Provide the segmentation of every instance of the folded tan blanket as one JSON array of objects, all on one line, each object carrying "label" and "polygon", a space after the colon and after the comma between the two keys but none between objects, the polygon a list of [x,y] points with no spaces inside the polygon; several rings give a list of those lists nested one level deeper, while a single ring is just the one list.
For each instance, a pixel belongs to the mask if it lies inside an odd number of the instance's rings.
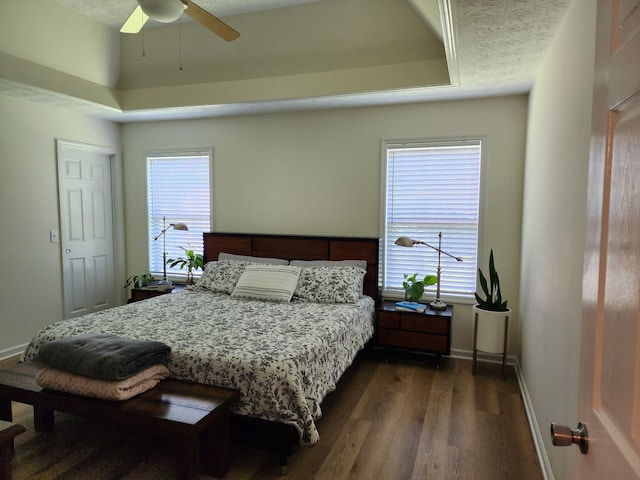
[{"label": "folded tan blanket", "polygon": [[163,364],[158,364],[148,368],[133,376],[123,380],[113,381],[96,379],[60,370],[45,367],[37,374],[36,379],[37,384],[44,388],[90,397],[111,400],[126,400],[155,387],[160,381],[168,377],[170,373],[167,367]]}]

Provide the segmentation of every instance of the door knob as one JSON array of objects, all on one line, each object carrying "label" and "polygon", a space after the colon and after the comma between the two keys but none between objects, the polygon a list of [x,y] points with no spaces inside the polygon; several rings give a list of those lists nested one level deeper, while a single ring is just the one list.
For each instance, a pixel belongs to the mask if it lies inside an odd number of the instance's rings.
[{"label": "door knob", "polygon": [[586,425],[580,421],[577,427],[574,431],[570,427],[563,425],[558,425],[552,422],[550,430],[553,446],[569,446],[573,444],[578,444],[582,454],[587,454],[588,450],[588,433]]}]

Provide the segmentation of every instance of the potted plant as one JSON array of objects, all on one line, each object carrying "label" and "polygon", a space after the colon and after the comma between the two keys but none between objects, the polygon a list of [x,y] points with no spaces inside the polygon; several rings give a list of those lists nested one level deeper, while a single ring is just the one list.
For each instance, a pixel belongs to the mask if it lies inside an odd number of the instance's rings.
[{"label": "potted plant", "polygon": [[412,275],[404,274],[404,280],[402,284],[405,291],[405,297],[408,301],[415,302],[419,301],[423,295],[426,287],[437,283],[437,277],[433,275],[427,275],[419,281],[417,272]]},{"label": "potted plant", "polygon": [[133,288],[140,288],[148,286],[154,279],[153,275],[149,274],[144,274],[142,275],[131,275],[126,281],[123,288],[126,288],[133,285]]},{"label": "potted plant", "polygon": [[508,319],[511,311],[507,305],[507,301],[503,299],[500,284],[500,280],[495,265],[493,250],[491,250],[489,261],[489,280],[478,267],[478,276],[481,289],[480,295],[477,291],[475,297],[478,303],[473,307],[475,320],[474,337],[474,361],[477,350],[490,353],[502,353],[504,361],[508,339]]},{"label": "potted plant", "polygon": [[481,287],[485,298],[481,298],[477,292],[474,294],[477,301],[477,307],[480,309],[490,311],[508,311],[507,300],[503,301],[500,286],[500,282],[498,274],[495,268],[493,250],[490,251],[489,270],[489,283],[487,283],[487,279],[480,268],[478,268],[478,274]]},{"label": "potted plant", "polygon": [[204,268],[204,258],[202,254],[196,253],[190,248],[180,247],[185,253],[185,257],[174,259],[168,259],[166,264],[172,267],[179,266],[180,270],[186,267],[187,271],[186,285],[189,285],[193,283],[193,271],[195,270]]}]

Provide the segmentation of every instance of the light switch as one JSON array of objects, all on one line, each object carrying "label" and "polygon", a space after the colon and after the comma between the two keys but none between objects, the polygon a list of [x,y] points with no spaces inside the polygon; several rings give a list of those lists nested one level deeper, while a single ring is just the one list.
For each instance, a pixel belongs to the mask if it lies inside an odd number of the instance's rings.
[{"label": "light switch", "polygon": [[50,243],[58,243],[58,231],[56,230],[50,230]]}]

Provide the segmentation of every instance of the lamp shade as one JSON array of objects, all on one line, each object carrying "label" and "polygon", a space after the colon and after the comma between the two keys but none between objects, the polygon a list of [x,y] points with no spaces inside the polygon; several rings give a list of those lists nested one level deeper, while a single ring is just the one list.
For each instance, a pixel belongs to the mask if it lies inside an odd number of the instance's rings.
[{"label": "lamp shade", "polygon": [[184,4],[179,0],[138,0],[138,2],[145,14],[152,19],[162,23],[169,23],[178,19],[184,10]]},{"label": "lamp shade", "polygon": [[412,247],[415,243],[416,242],[409,237],[403,236],[404,237],[400,237],[395,241],[395,245],[406,247]]}]

